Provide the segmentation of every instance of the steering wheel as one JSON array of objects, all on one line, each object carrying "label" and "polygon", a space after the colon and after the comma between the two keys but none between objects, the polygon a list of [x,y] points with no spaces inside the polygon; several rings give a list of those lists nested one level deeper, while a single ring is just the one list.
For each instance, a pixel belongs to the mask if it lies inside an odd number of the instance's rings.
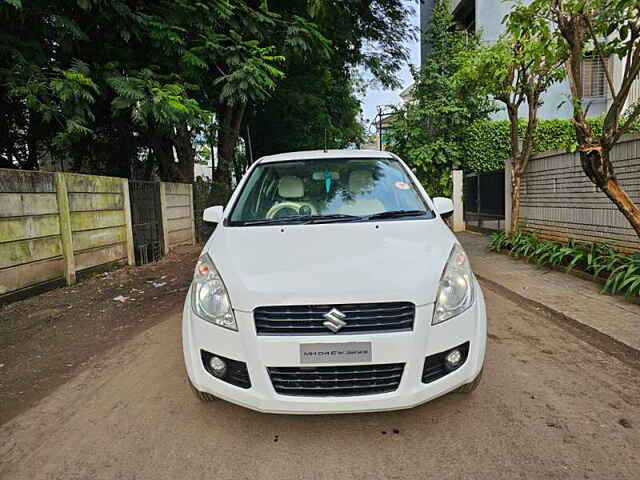
[{"label": "steering wheel", "polygon": [[[266,214],[266,219],[276,218],[277,215],[282,212],[284,213],[286,210],[290,210],[290,215],[316,215],[317,211],[315,207],[311,204],[306,202],[296,202],[286,201],[275,204],[271,207]],[[305,212],[306,208],[309,210]]]}]

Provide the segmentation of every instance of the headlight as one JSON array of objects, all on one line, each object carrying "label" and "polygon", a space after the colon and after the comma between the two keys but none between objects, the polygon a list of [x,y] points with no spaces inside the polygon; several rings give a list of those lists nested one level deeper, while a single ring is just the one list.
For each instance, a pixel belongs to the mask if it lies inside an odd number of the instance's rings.
[{"label": "headlight", "polygon": [[195,314],[205,320],[222,327],[237,331],[237,324],[233,313],[231,303],[227,291],[223,282],[210,257],[206,253],[199,258],[196,267],[192,287],[192,308]]},{"label": "headlight", "polygon": [[441,278],[432,321],[432,326],[445,321],[463,312],[472,306],[474,298],[472,275],[468,259],[462,248],[456,244],[451,251],[448,261],[445,267]]}]

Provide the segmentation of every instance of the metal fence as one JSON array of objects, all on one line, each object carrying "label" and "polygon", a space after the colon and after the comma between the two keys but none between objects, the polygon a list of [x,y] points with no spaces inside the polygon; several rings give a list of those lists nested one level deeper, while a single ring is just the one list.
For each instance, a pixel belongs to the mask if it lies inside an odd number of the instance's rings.
[{"label": "metal fence", "polygon": [[477,173],[471,173],[464,176],[463,196],[464,206],[464,217],[467,227],[495,231],[504,229],[505,209],[504,194],[505,196],[504,177],[504,171],[495,171],[497,172]]},{"label": "metal fence", "polygon": [[133,239],[136,264],[141,265],[157,261],[161,258],[163,251],[162,214],[160,200],[160,182],[130,180],[129,185]]}]

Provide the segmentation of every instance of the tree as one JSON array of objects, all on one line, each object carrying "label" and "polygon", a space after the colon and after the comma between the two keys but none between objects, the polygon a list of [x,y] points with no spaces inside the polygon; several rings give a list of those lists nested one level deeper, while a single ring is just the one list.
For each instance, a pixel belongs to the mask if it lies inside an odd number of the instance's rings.
[{"label": "tree", "polygon": [[[177,130],[187,121],[194,123],[206,113],[190,96],[191,86],[175,72],[183,62],[169,54],[170,46],[160,34],[168,25],[161,19],[178,17],[185,4],[178,1],[147,4],[126,1],[100,2],[81,0],[74,2],[8,2],[3,0],[0,4],[0,15],[5,26],[0,42],[0,86],[0,105],[11,108],[0,108],[3,123],[12,131],[29,132],[27,144],[23,148],[33,160],[26,163],[15,152],[23,140],[15,137],[0,154],[3,165],[37,168],[40,158],[57,157],[63,164],[71,162],[73,170],[129,176],[131,166],[139,157],[140,149],[146,146],[155,153],[155,158],[174,157],[170,143]],[[210,7],[220,12],[219,2],[209,2]],[[176,163],[167,159],[165,165]]]},{"label": "tree", "polygon": [[146,175],[156,172],[164,180],[193,181],[194,144],[198,136],[211,131],[213,120],[223,126],[216,136],[224,151],[235,142],[234,118],[247,101],[266,98],[284,73],[278,68],[285,60],[281,53],[314,48],[322,41],[313,24],[300,17],[284,19],[267,9],[266,2],[214,0],[163,0],[158,2],[79,0],[69,2],[58,0],[23,3],[17,0],[0,0],[0,18],[5,26],[0,41],[0,123],[11,134],[0,146],[0,161],[3,166],[37,168],[39,158],[55,156],[65,163],[71,162],[73,170],[129,176],[141,162]]},{"label": "tree", "polygon": [[465,130],[476,120],[484,119],[493,108],[489,99],[479,87],[474,79],[466,79],[458,75],[468,52],[475,52],[478,42],[476,37],[466,32],[454,30],[454,25],[446,0],[438,0],[434,6],[432,25],[426,36],[426,41],[432,45],[431,55],[423,61],[422,69],[413,71],[414,85],[411,94],[412,100],[392,115],[390,136],[393,140],[390,149],[407,160],[420,180],[431,195],[451,195],[451,168],[464,165],[465,149]]},{"label": "tree", "polygon": [[254,158],[281,152],[323,148],[325,141],[328,148],[345,148],[352,144],[361,144],[365,129],[359,121],[361,113],[360,101],[356,98],[352,79],[349,72],[326,62],[293,62],[286,67],[286,77],[281,81],[268,101],[256,104],[249,121]]},{"label": "tree", "polygon": [[[611,150],[622,135],[630,130],[633,124],[640,119],[640,102],[631,105],[624,111],[632,84],[640,75],[640,5],[635,0],[535,0],[528,6],[519,5],[511,15],[521,28],[536,32],[544,22],[550,22],[555,29],[555,35],[565,43],[566,51],[565,65],[568,77],[573,108],[573,123],[575,127],[582,168],[588,178],[610,198],[640,237],[640,210],[618,181],[610,156]],[[587,55],[598,60],[604,70],[611,101],[604,120],[602,134],[595,134],[587,119],[589,108],[583,102],[583,60]],[[609,57],[620,60],[622,74],[619,81],[614,80]]]},{"label": "tree", "polygon": [[248,114],[255,157],[272,153],[302,149],[322,148],[326,141],[328,148],[341,148],[361,143],[364,132],[360,122],[361,110],[357,95],[364,89],[359,73],[366,71],[376,82],[388,87],[398,87],[397,71],[409,56],[403,41],[416,33],[408,20],[414,9],[406,2],[395,0],[376,0],[369,2],[328,2],[324,0],[315,0],[308,3],[277,0],[270,2],[270,8],[283,16],[308,15],[317,26],[319,31],[332,45],[328,53],[310,52],[303,57],[299,55],[287,55],[287,60],[283,67],[285,77],[266,101],[253,103]]},{"label": "tree", "polygon": [[[562,65],[564,48],[562,44],[553,35],[547,22],[541,21],[535,30],[521,28],[520,22],[513,22],[507,16],[507,29],[497,42],[466,55],[465,67],[460,70],[460,75],[467,82],[475,81],[497,100],[505,105],[510,127],[511,154],[508,166],[511,174],[511,231],[515,232],[518,228],[522,179],[534,150],[535,133],[538,125],[538,111],[542,103],[542,96],[549,86],[565,77]],[[526,128],[522,139],[519,134],[519,114],[521,107],[526,108]]]},{"label": "tree", "polygon": [[[4,25],[0,40],[0,129],[8,133],[0,138],[0,167],[37,168],[47,159],[74,171],[192,182],[198,143],[206,142],[211,152],[217,148],[219,160],[214,174],[220,203],[228,198],[232,168],[240,173],[246,160],[235,154],[241,131],[256,112],[279,111],[270,99],[281,83],[281,93],[294,92],[304,98],[306,80],[309,89],[301,106],[308,107],[321,100],[319,119],[313,118],[314,125],[325,124],[339,146],[358,136],[358,109],[352,89],[355,67],[367,67],[384,85],[397,85],[396,73],[408,55],[402,40],[411,31],[409,16],[412,9],[401,0],[375,0],[355,2],[264,0],[160,0],[152,3],[135,0],[50,0],[35,2],[0,0],[0,20]],[[305,140],[309,145],[317,140],[317,133]],[[290,83],[282,84],[287,73],[292,75]],[[298,126],[294,117],[289,125]]]},{"label": "tree", "polygon": [[[218,165],[214,173],[216,201],[225,204],[230,194],[232,168],[235,149],[238,142],[244,117],[248,104],[267,100],[277,85],[276,81],[284,78],[284,73],[281,69],[287,57],[293,55],[304,57],[314,51],[327,52],[328,42],[319,32],[316,25],[307,18],[297,15],[283,16],[275,10],[267,8],[267,2],[259,2],[259,5],[237,9],[230,25],[229,33],[230,37],[239,40],[240,32],[251,35],[252,40],[240,41],[226,48],[216,67],[224,74],[215,82],[221,86],[220,97],[216,111],[218,126],[217,139]],[[277,62],[277,67],[271,64],[273,61]]]}]

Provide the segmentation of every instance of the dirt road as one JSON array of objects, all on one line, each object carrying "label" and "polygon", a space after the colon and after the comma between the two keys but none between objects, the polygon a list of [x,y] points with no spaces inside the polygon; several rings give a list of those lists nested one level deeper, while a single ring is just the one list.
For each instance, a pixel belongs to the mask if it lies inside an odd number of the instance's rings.
[{"label": "dirt road", "polygon": [[128,340],[153,325],[166,319],[166,311],[183,303],[185,294],[193,277],[193,269],[201,247],[179,247],[159,262],[138,267],[128,267],[96,275],[71,287],[61,288],[17,302],[0,307],[0,425],[33,405],[52,391],[91,365],[107,350]]},{"label": "dirt road", "polygon": [[548,320],[485,288],[490,319],[490,335],[485,375],[479,389],[471,395],[450,395],[414,409],[389,413],[325,416],[279,416],[256,413],[224,402],[202,405],[188,389],[183,374],[179,333],[179,309],[166,313],[166,319],[115,349],[33,407],[0,427],[0,479],[173,479],[184,478],[233,479],[348,479],[469,478],[478,479],[551,478],[640,479],[640,372],[568,334]]}]

